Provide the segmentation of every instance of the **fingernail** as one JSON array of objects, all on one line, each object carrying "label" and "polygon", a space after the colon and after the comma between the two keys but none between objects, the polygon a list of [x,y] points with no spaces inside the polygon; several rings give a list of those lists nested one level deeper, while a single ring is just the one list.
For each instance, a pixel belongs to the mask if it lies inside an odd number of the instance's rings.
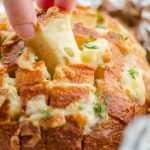
[{"label": "fingernail", "polygon": [[16,32],[19,37],[25,40],[32,38],[35,34],[35,30],[33,24],[26,24],[24,25],[18,25],[14,27],[14,28]]}]

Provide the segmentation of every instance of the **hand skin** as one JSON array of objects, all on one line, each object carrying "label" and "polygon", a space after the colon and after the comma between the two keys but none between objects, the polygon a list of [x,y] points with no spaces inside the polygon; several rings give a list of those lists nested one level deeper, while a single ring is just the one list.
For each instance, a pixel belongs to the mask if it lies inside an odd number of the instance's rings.
[{"label": "hand skin", "polygon": [[[32,0],[3,0],[4,5],[10,22],[12,26],[20,38],[21,38],[25,40],[29,39],[33,37],[35,33],[34,27],[33,25],[37,23],[37,19],[34,6]],[[73,8],[74,9],[76,2],[76,0],[36,0],[38,7],[42,8],[43,9],[47,9],[52,6],[54,5],[65,9],[69,12],[72,12]]]}]

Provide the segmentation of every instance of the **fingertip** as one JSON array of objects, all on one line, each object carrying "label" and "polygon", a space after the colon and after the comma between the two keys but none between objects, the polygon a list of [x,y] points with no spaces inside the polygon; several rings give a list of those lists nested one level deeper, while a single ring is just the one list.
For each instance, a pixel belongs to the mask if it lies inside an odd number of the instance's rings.
[{"label": "fingertip", "polygon": [[50,7],[54,6],[54,0],[36,0],[38,7],[44,9],[48,9]]},{"label": "fingertip", "polygon": [[63,8],[67,10],[67,11],[71,13],[75,7],[76,5],[76,0],[55,0],[55,5],[61,8]]},{"label": "fingertip", "polygon": [[25,40],[30,39],[35,35],[35,30],[33,24],[26,24],[22,25],[18,25],[14,27],[15,30],[19,37]]}]

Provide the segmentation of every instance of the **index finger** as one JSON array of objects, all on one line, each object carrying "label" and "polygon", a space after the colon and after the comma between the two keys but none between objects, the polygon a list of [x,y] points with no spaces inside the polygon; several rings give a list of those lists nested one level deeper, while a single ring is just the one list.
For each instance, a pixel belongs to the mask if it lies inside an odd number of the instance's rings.
[{"label": "index finger", "polygon": [[29,38],[34,35],[34,30],[33,23],[34,25],[37,21],[37,19],[34,7],[32,0],[3,0],[4,5],[6,9],[7,14],[10,22],[12,26],[20,37],[25,39]]}]

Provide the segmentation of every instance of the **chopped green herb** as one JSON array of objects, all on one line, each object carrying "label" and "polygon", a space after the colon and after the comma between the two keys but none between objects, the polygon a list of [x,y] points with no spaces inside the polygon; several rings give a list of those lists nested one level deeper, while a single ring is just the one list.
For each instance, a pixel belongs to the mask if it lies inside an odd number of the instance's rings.
[{"label": "chopped green herb", "polygon": [[85,108],[84,104],[80,104],[79,106],[79,110],[81,110],[85,109]]},{"label": "chopped green herb", "polygon": [[100,13],[99,9],[97,9],[96,12],[98,20],[101,21],[103,20],[103,17]]},{"label": "chopped green herb", "polygon": [[128,37],[123,34],[123,33],[113,30],[110,31],[113,32],[114,32],[119,35],[122,39],[127,40],[128,40]]},{"label": "chopped green herb", "polygon": [[13,100],[15,100],[15,98],[13,94],[11,93],[10,92],[9,96],[12,97]]},{"label": "chopped green herb", "polygon": [[15,86],[13,83],[7,83],[10,85]]},{"label": "chopped green herb", "polygon": [[106,118],[104,119],[108,118],[108,116],[106,112],[105,110],[105,112],[101,112],[101,114],[100,114],[102,118]]},{"label": "chopped green herb", "polygon": [[35,58],[35,62],[38,62],[38,58]]},{"label": "chopped green herb", "polygon": [[97,99],[98,97],[99,99],[101,94],[97,92],[96,95]]},{"label": "chopped green herb", "polygon": [[108,108],[104,105],[95,104],[94,107],[94,111],[99,114],[102,118],[107,118],[108,116],[106,110]]},{"label": "chopped green herb", "polygon": [[90,40],[91,39],[96,39],[91,35],[89,35]]},{"label": "chopped green herb", "polygon": [[91,44],[87,42],[84,42],[83,44],[86,48],[93,49],[98,49],[99,47],[95,45]]},{"label": "chopped green herb", "polygon": [[128,70],[128,72],[131,77],[131,78],[136,79],[136,77],[140,74],[136,71],[137,70],[132,69]]},{"label": "chopped green herb", "polygon": [[4,64],[8,65],[12,63],[10,62],[4,62]]},{"label": "chopped green herb", "polygon": [[44,111],[43,109],[41,113],[45,116],[45,118],[49,118],[52,114],[50,109],[44,109]]},{"label": "chopped green herb", "polygon": [[103,25],[96,24],[96,28],[106,29],[106,27],[107,26]]},{"label": "chopped green herb", "polygon": [[16,54],[18,57],[21,56],[22,52],[17,52]]},{"label": "chopped green herb", "polygon": [[109,95],[105,97],[104,100],[105,103],[108,103],[110,99],[110,96]]},{"label": "chopped green herb", "polygon": [[117,32],[118,35],[125,40],[129,39],[128,38],[128,37],[124,35],[120,32]]}]

